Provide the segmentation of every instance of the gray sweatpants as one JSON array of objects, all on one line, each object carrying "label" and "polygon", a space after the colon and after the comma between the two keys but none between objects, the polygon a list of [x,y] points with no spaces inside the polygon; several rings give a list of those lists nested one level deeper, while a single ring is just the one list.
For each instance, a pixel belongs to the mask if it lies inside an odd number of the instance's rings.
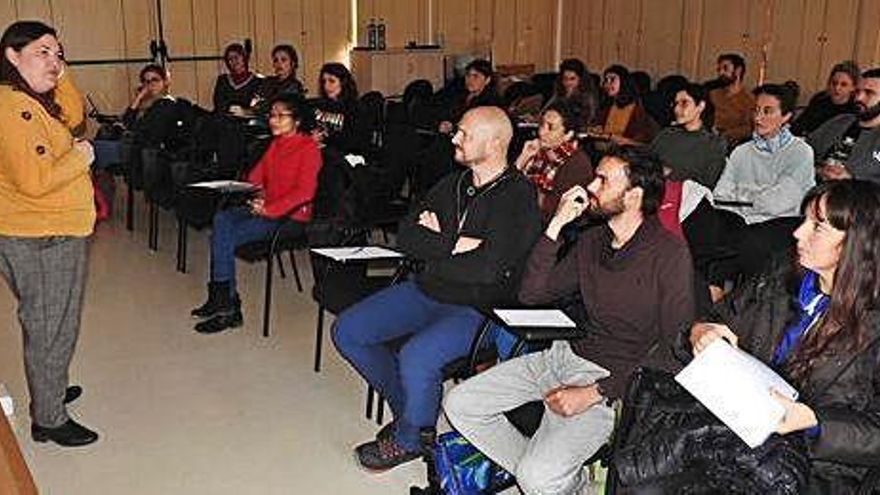
[{"label": "gray sweatpants", "polygon": [[515,475],[521,489],[527,494],[571,494],[583,489],[582,464],[610,439],[614,424],[614,409],[604,403],[597,404],[581,414],[570,417],[563,417],[547,409],[537,432],[530,438],[523,436],[502,414],[525,403],[540,400],[552,389],[564,385],[588,385],[610,374],[607,370],[574,354],[566,341],[556,341],[549,350],[509,360],[473,377],[452,389],[445,399],[444,408],[450,423],[471,443],[499,465]]},{"label": "gray sweatpants", "polygon": [[45,427],[58,427],[68,420],[63,400],[68,382],[68,370],[78,336],[87,264],[87,238],[59,236],[32,238],[0,236],[0,272],[19,301],[18,316],[23,331],[24,363],[31,402],[30,410],[33,423]]}]

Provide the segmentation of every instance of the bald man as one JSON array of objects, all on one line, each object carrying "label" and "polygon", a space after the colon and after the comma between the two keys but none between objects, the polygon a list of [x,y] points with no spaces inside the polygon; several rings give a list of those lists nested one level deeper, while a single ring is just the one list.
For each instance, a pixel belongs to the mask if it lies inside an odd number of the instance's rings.
[{"label": "bald man", "polygon": [[[387,288],[353,306],[338,317],[333,335],[336,348],[352,365],[390,404],[394,421],[379,431],[375,439],[355,448],[360,465],[371,471],[384,471],[420,456],[419,434],[422,429],[435,427],[440,406],[444,365],[467,354],[483,317],[477,309],[514,302],[525,258],[540,232],[540,217],[534,188],[528,180],[506,161],[507,150],[512,134],[512,126],[505,113],[496,107],[478,107],[465,113],[452,140],[456,158],[467,170],[451,174],[440,181],[399,225],[398,245],[408,256],[424,261],[424,269],[411,280]],[[387,343],[407,338],[399,351],[393,353]]]}]

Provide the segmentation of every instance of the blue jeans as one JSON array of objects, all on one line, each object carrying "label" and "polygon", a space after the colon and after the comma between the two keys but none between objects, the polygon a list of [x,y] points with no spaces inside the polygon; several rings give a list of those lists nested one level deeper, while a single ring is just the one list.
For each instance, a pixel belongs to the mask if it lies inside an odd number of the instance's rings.
[{"label": "blue jeans", "polygon": [[[442,397],[443,366],[469,353],[472,341],[484,317],[472,307],[440,303],[422,292],[412,280],[387,288],[365,299],[342,313],[336,321],[333,339],[338,350],[368,382],[386,398],[397,422],[396,441],[409,452],[419,450],[419,432],[421,428],[435,427]],[[386,343],[405,336],[409,337],[396,355]]]},{"label": "blue jeans", "polygon": [[93,145],[95,158],[92,166],[97,170],[102,170],[121,163],[122,147],[122,140],[99,140],[93,140]]},{"label": "blue jeans", "polygon": [[235,291],[235,250],[238,246],[250,242],[267,239],[272,233],[282,220],[269,218],[253,215],[247,207],[237,207],[220,211],[214,216],[211,240],[211,282],[229,282],[233,295]]}]

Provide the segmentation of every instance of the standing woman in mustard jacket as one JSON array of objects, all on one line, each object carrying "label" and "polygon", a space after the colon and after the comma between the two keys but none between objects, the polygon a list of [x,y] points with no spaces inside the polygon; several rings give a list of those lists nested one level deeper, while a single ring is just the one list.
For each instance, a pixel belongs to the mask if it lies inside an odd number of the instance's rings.
[{"label": "standing woman in mustard jacket", "polygon": [[87,238],[93,231],[95,213],[89,167],[94,157],[92,146],[88,142],[75,140],[71,131],[84,121],[82,98],[64,72],[63,56],[54,29],[39,22],[25,21],[10,25],[0,39],[0,156],[0,272],[19,301],[18,314],[24,337],[24,362],[30,396],[31,431],[33,439],[39,442],[52,441],[63,446],[85,445],[97,441],[97,434],[77,423],[68,416],[65,403],[75,399],[81,390],[77,387],[68,388],[68,370],[77,340],[87,264]]}]

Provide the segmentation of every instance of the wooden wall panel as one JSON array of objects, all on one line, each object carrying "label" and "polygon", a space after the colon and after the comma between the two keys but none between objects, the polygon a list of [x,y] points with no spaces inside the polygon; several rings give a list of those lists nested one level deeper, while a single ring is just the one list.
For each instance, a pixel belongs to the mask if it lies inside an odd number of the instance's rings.
[{"label": "wooden wall panel", "polygon": [[53,22],[52,15],[51,0],[16,0],[17,10],[17,15],[19,19],[28,20],[41,20],[50,24]]},{"label": "wooden wall panel", "polygon": [[[444,47],[448,53],[467,53],[475,50],[475,30],[477,30],[476,9],[476,0],[443,0],[442,4],[438,1],[434,2],[435,13],[433,17],[436,23],[435,32],[438,40],[443,42]],[[484,23],[483,31],[491,32],[491,23]]]},{"label": "wooden wall panel", "polygon": [[856,44],[854,58],[865,67],[876,67],[880,66],[880,28],[878,28],[878,22],[880,22],[880,0],[861,0],[860,7],[857,19]]},{"label": "wooden wall panel", "polygon": [[18,18],[16,4],[15,0],[0,0],[0,26],[4,29],[16,19]]},{"label": "wooden wall panel", "polygon": [[[354,43],[350,40],[351,26],[353,20],[350,14],[349,0],[324,0],[325,15],[323,17],[323,37],[321,43],[323,50],[323,60],[343,63],[347,64],[349,60],[349,52]],[[417,2],[426,9],[428,4],[421,0]],[[414,34],[418,36],[427,36],[427,30],[424,35]],[[313,74],[313,79],[317,79],[317,74]]]},{"label": "wooden wall panel", "polygon": [[323,18],[325,5],[322,0],[303,0],[303,31],[301,44],[303,47],[300,53],[301,64],[303,68],[303,73],[306,78],[306,82],[310,83],[310,94],[318,95],[317,81],[319,71],[324,62],[324,53],[321,45],[324,33]]},{"label": "wooden wall panel", "polygon": [[167,48],[172,60],[167,66],[171,79],[171,90],[174,95],[180,96],[210,108],[210,94],[206,99],[200,94],[198,82],[196,75],[196,63],[188,61],[173,61],[173,57],[182,57],[191,56],[196,54],[193,0],[178,0],[163,3],[162,18]]},{"label": "wooden wall panel", "polygon": [[[827,0],[826,5],[823,46],[821,61],[822,71],[827,73],[833,65],[841,61],[854,58],[857,44],[856,35],[858,26],[856,22],[858,18],[860,0]],[[879,28],[880,18],[874,17],[873,22],[873,28],[876,32]],[[827,74],[819,78],[824,80]]]},{"label": "wooden wall panel", "polygon": [[[106,4],[100,0],[81,0],[77,2],[55,2],[52,9],[54,26],[58,32],[69,59],[91,59],[96,60],[125,58],[125,40],[124,32],[118,27],[124,22],[120,3]],[[79,87],[90,96],[101,111],[115,111],[128,103],[129,87],[128,72],[126,66],[119,65],[79,66],[72,69]],[[83,10],[91,13],[90,23],[80,23]]]},{"label": "wooden wall panel", "polygon": [[654,9],[655,0],[641,0],[641,18],[636,67],[646,71],[658,78],[679,71],[683,30],[684,14],[684,0],[664,0],[664,9]]}]

